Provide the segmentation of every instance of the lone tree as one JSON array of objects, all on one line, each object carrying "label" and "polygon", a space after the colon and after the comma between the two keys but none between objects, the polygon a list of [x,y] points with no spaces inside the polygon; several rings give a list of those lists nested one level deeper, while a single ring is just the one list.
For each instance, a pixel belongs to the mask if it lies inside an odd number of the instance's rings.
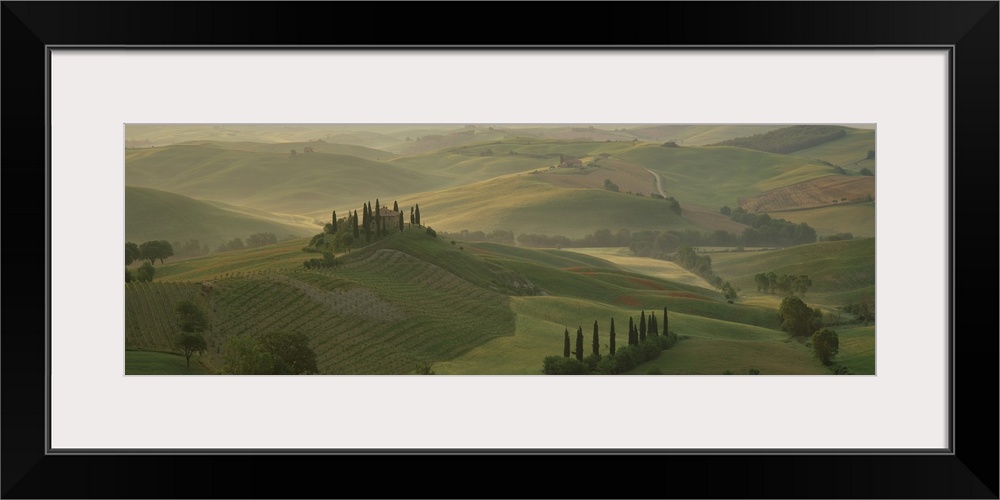
[{"label": "lone tree", "polygon": [[813,334],[811,338],[815,354],[821,361],[825,365],[830,365],[832,358],[838,354],[839,350],[839,339],[835,331],[825,328]]},{"label": "lone tree", "polygon": [[571,351],[569,334],[567,327],[564,331],[564,357],[570,357],[570,351]]},{"label": "lone tree", "polygon": [[359,239],[360,235],[358,223],[358,215],[356,209],[353,215],[352,222],[352,226],[353,236],[355,240]]},{"label": "lone tree", "polygon": [[415,217],[414,209],[411,205],[410,221],[411,225],[415,225],[416,220]]},{"label": "lone tree", "polygon": [[655,312],[651,311],[648,328],[648,333],[652,335],[658,335],[658,324],[655,316]]},{"label": "lone tree", "polygon": [[141,260],[149,260],[151,264],[155,264],[155,260],[159,259],[162,265],[164,259],[174,255],[174,251],[172,245],[165,240],[157,240],[155,241],[149,241],[145,242],[139,246],[140,256]]},{"label": "lone tree", "polygon": [[415,221],[417,226],[421,225],[421,219],[420,215],[419,204],[416,204],[415,211]]},{"label": "lone tree", "polygon": [[208,321],[204,313],[192,301],[182,301],[176,306],[177,322],[180,332],[176,339],[176,346],[185,355],[187,368],[190,368],[190,357],[195,353],[203,353],[207,348],[206,342],[201,332],[208,328]]},{"label": "lone tree", "polygon": [[592,349],[594,355],[599,355],[599,348],[600,346],[599,341],[598,328],[598,324],[597,320],[595,320],[593,328]]},{"label": "lone tree", "polygon": [[337,232],[337,221],[336,210],[332,211],[332,229],[330,232],[331,234]]},{"label": "lone tree", "polygon": [[135,277],[137,281],[142,282],[152,282],[155,274],[155,269],[153,265],[148,262],[144,262],[137,271]]},{"label": "lone tree", "polygon": [[582,326],[579,326],[576,337],[576,349],[575,353],[577,360],[582,361],[584,357],[584,337],[582,329]]},{"label": "lone tree", "polygon": [[611,356],[614,356],[616,351],[616,336],[615,331],[614,320],[615,319],[611,318],[611,323],[609,333],[609,352]]},{"label": "lone tree", "polygon": [[815,331],[821,326],[821,314],[819,310],[809,308],[803,301],[796,297],[792,296],[783,299],[778,311],[779,317],[782,321],[782,329],[794,336],[806,336]]}]

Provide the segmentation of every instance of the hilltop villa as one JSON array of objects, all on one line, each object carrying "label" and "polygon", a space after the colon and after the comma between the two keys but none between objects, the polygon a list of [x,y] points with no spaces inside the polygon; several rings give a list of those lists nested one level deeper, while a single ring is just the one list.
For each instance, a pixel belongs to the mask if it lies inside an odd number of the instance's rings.
[{"label": "hilltop villa", "polygon": [[401,212],[382,207],[379,212],[380,220],[378,221],[380,225],[384,219],[386,229],[393,228],[398,230],[402,229],[399,226],[401,219]]}]

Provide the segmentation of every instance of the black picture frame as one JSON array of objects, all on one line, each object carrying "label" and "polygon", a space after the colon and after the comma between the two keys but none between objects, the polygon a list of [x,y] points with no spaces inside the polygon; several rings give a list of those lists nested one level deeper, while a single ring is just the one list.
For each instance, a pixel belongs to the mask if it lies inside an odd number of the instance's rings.
[{"label": "black picture frame", "polygon": [[[997,328],[958,297],[995,297],[985,286],[993,278],[998,157],[998,1],[982,2],[567,3],[553,5],[566,13],[550,19],[534,3],[387,3],[2,2],[3,136],[2,163],[8,186],[4,217],[8,239],[2,250],[7,262],[31,271],[8,282],[2,343],[2,494],[4,498],[166,497],[295,498],[319,496],[378,497],[521,497],[891,498],[997,498]],[[358,455],[126,454],[48,455],[45,433],[48,404],[46,395],[49,262],[38,241],[50,248],[59,235],[39,235],[39,213],[47,213],[47,46],[208,46],[237,48],[252,46],[432,45],[491,46],[515,42],[541,46],[606,46],[608,40],[632,46],[849,47],[858,48],[952,46],[953,137],[951,227],[953,354],[951,454],[745,454],[699,453],[682,455],[535,453],[363,453]],[[424,476],[425,468],[445,468],[468,479],[462,481]],[[303,476],[303,471],[318,467],[330,471],[330,477]],[[458,9],[468,22],[456,23],[444,14]],[[634,416],[665,432],[655,416]],[[481,492],[461,490],[468,481],[485,486]]]}]

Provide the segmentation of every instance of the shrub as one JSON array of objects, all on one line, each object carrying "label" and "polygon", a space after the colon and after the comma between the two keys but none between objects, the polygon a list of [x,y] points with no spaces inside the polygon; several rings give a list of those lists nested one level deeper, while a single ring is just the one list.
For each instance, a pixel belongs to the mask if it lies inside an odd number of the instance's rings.
[{"label": "shrub", "polygon": [[571,357],[570,358],[558,356],[549,356],[543,359],[543,373],[549,375],[583,375],[588,373],[587,367],[583,362]]},{"label": "shrub", "polygon": [[434,237],[436,238],[437,234],[432,228],[428,226],[426,229],[426,232],[429,236]]}]

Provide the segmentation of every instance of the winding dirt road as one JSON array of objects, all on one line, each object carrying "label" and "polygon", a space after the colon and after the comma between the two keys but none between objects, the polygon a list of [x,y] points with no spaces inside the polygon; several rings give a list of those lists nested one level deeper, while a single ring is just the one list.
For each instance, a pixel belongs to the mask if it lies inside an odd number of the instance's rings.
[{"label": "winding dirt road", "polygon": [[656,181],[656,187],[660,195],[666,197],[666,194],[662,188],[662,181],[660,175],[655,172],[649,169],[645,169],[655,177]]}]

